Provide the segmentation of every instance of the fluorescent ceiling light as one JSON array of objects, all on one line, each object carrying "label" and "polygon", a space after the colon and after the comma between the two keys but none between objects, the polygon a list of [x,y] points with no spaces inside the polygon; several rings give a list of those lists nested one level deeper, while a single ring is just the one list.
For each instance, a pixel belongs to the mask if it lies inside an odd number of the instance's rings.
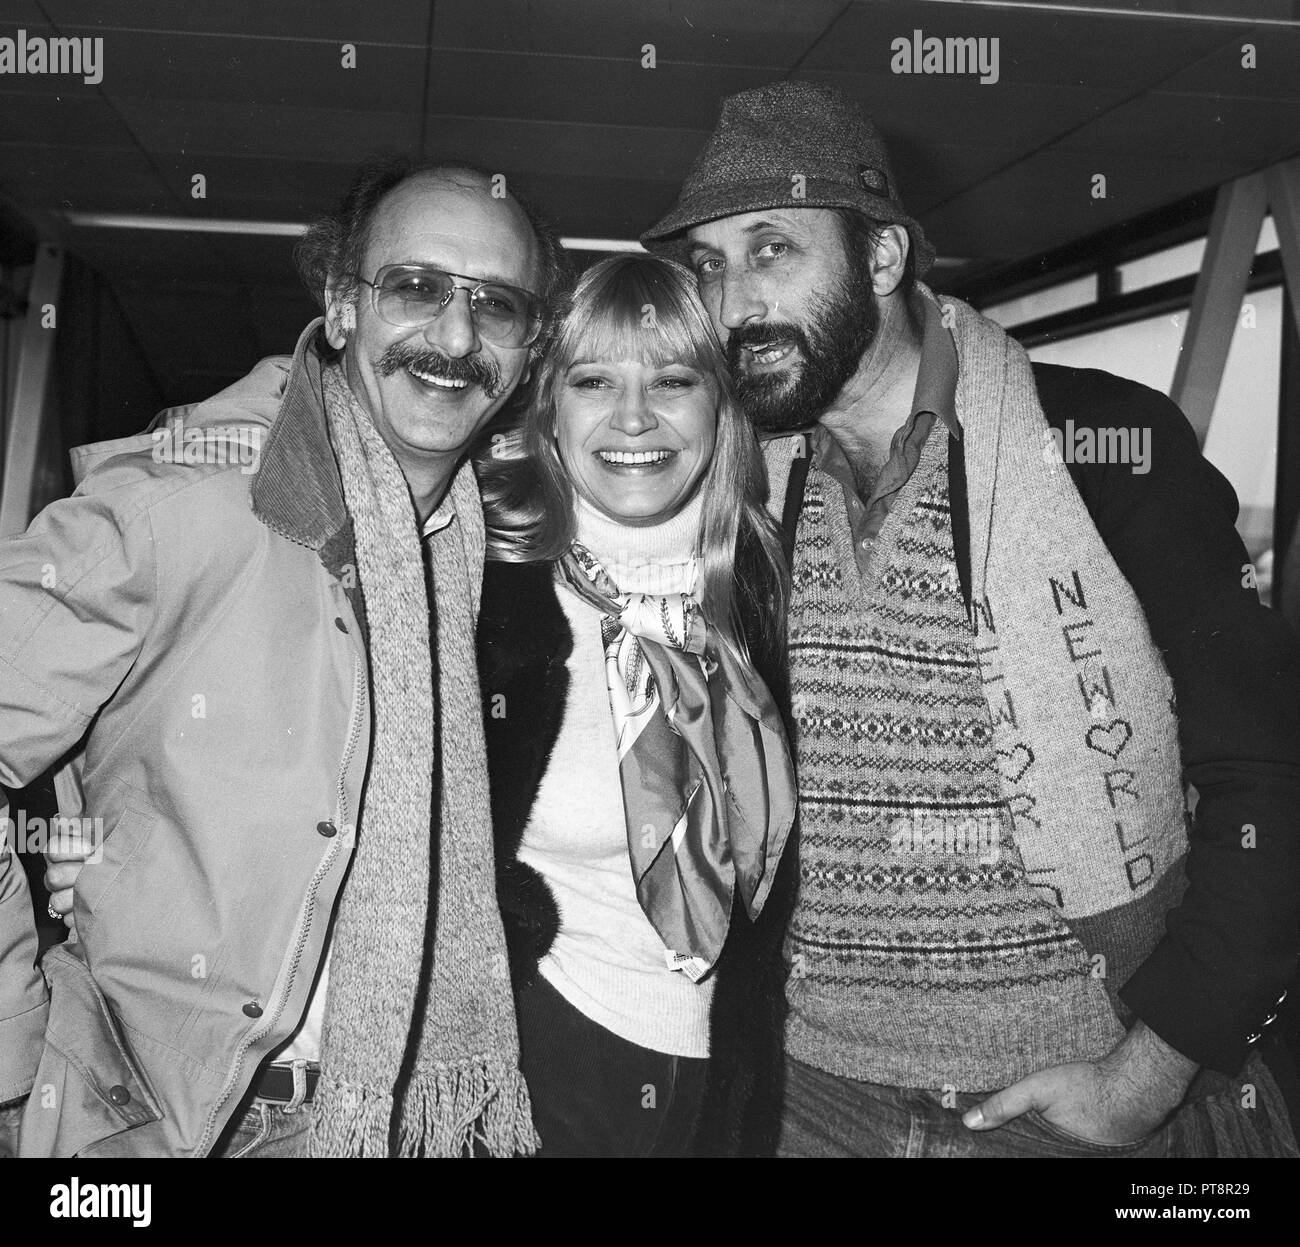
[{"label": "fluorescent ceiling light", "polygon": [[[306,228],[303,223],[191,217],[69,211],[64,214],[64,219],[73,227],[130,230],[144,230],[262,236],[298,237]],[[570,250],[603,253],[642,253],[646,250],[635,240],[565,236],[560,240]],[[941,256],[935,260],[936,267],[956,267],[968,262],[963,258]]]},{"label": "fluorescent ceiling light", "polygon": [[[230,219],[71,211],[64,215],[68,223],[74,227],[128,230],[144,230],[262,236],[298,237],[306,228],[303,223]],[[560,240],[568,249],[597,252],[641,252],[645,249],[635,240],[565,237]]]},{"label": "fluorescent ceiling light", "polygon": [[132,230],[142,230],[296,237],[304,231],[305,225],[293,222],[255,221],[230,219],[85,212],[72,211],[65,214],[67,222],[75,227]]},{"label": "fluorescent ceiling light", "polygon": [[565,247],[574,250],[597,252],[626,252],[645,253],[645,248],[636,240],[625,240],[571,237],[562,237],[561,241]]}]

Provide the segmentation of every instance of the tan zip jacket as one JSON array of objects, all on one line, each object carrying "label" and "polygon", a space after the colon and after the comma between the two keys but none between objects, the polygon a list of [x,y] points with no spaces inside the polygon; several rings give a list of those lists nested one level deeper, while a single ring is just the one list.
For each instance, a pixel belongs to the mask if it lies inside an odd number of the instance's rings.
[{"label": "tan zip jacket", "polygon": [[23,536],[0,544],[0,783],[21,786],[70,753],[57,784],[61,813],[103,820],[103,860],[89,860],[75,886],[78,943],[56,946],[42,960],[50,1013],[42,1036],[43,993],[30,974],[33,940],[16,858],[0,859],[0,1096],[33,1087],[22,1121],[23,1155],[205,1155],[243,1096],[260,1061],[297,1028],[321,957],[329,919],[351,855],[371,737],[364,613],[353,565],[351,529],[325,427],[315,323],[303,334],[294,357],[262,361],[249,376],[196,408],[171,413],[167,431],[225,426],[266,429],[255,474],[242,464],[157,462],[175,456],[150,435],[87,448],[76,458],[85,478],[72,497],[47,507]]}]

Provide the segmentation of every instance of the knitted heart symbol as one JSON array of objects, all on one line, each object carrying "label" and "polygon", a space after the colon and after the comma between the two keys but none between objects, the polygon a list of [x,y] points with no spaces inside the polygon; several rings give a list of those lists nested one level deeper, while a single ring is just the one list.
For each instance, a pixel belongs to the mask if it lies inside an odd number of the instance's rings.
[{"label": "knitted heart symbol", "polygon": [[1009,750],[998,750],[999,764],[1003,777],[1010,783],[1017,783],[1034,762],[1034,753],[1025,743],[1020,743]]},{"label": "knitted heart symbol", "polygon": [[1123,720],[1117,720],[1105,725],[1095,725],[1086,732],[1086,741],[1089,747],[1115,760],[1132,737],[1132,730],[1130,724]]}]

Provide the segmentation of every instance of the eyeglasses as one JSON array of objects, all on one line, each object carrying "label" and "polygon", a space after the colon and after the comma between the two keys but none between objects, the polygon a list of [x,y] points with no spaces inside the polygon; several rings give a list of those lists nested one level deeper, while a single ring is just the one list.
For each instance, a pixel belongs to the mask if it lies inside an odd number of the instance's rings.
[{"label": "eyeglasses", "polygon": [[478,333],[492,343],[509,348],[525,347],[537,339],[545,321],[545,305],[539,297],[524,289],[502,283],[480,281],[475,278],[418,265],[389,265],[378,270],[374,282],[358,276],[359,280],[370,287],[373,309],[380,318],[394,327],[415,328],[429,323],[441,315],[459,290],[468,291],[470,313]]}]

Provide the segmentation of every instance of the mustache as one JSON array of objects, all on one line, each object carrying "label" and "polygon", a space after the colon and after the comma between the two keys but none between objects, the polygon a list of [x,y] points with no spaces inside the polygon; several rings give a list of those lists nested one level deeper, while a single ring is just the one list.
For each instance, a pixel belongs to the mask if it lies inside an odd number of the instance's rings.
[{"label": "mustache", "polygon": [[480,386],[490,399],[498,397],[502,391],[500,370],[491,359],[479,357],[453,358],[431,348],[418,348],[408,343],[392,343],[374,364],[380,375],[387,377],[409,368],[450,381],[462,381]]}]

